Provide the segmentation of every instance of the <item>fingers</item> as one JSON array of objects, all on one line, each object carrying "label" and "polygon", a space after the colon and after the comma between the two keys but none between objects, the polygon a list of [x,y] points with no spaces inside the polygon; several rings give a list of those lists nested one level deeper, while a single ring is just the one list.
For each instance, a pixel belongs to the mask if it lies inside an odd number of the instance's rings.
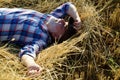
[{"label": "fingers", "polygon": [[28,68],[27,76],[31,77],[29,76],[34,77],[35,77],[39,75],[43,69],[39,66],[37,65],[32,66],[28,67]]},{"label": "fingers", "polygon": [[40,73],[41,72],[36,70],[32,70],[28,72],[27,75],[27,76],[31,76],[34,77],[32,76],[37,77],[34,75],[39,75]]},{"label": "fingers", "polygon": [[39,67],[32,66],[28,68],[28,73],[26,74],[30,75],[32,74],[39,73],[40,72]]},{"label": "fingers", "polygon": [[76,26],[80,26],[79,27],[81,26],[81,22],[74,22],[75,27]]},{"label": "fingers", "polygon": [[76,22],[78,21],[74,22],[74,26],[76,27],[73,27],[77,30],[80,30],[81,28],[81,22]]}]

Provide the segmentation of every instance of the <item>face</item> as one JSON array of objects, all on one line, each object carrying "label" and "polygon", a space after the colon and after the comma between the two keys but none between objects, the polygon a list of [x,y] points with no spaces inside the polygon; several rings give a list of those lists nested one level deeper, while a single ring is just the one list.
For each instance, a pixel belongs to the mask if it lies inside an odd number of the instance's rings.
[{"label": "face", "polygon": [[60,19],[54,18],[56,19],[51,19],[51,20],[48,25],[49,28],[48,28],[51,33],[53,37],[53,38],[58,39],[64,34],[65,30],[65,23],[64,19]]}]

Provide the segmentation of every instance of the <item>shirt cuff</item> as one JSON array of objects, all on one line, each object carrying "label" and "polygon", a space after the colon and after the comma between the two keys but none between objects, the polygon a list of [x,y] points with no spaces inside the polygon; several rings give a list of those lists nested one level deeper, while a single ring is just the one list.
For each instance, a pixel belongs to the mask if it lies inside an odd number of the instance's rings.
[{"label": "shirt cuff", "polygon": [[20,61],[23,55],[28,55],[32,57],[34,60],[36,58],[36,54],[34,53],[32,53],[24,51],[22,54],[19,54],[20,59]]}]

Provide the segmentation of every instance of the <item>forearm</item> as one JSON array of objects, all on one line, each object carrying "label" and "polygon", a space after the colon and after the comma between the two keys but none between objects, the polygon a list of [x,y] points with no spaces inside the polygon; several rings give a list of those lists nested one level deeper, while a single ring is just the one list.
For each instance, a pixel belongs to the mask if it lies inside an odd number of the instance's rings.
[{"label": "forearm", "polygon": [[23,55],[21,58],[21,60],[24,66],[25,65],[27,68],[27,74],[28,76],[31,75],[39,74],[40,72],[41,70],[42,72],[42,68],[34,61],[34,58],[28,55]]},{"label": "forearm", "polygon": [[28,55],[24,55],[21,57],[21,61],[23,64],[24,65],[28,67],[32,65],[33,64],[35,64],[35,62],[33,58],[34,57],[32,57]]},{"label": "forearm", "polygon": [[[24,65],[28,67],[34,65],[32,64],[36,64],[36,63],[34,59],[36,59],[36,55],[39,51],[41,48],[42,50],[42,48],[44,45],[43,46],[44,42],[43,44],[42,40],[38,41],[36,41],[36,42],[30,45],[27,45],[22,48],[21,49],[20,54],[19,52],[19,56],[21,60],[21,61]],[[36,43],[36,44],[35,45],[35,43]]]},{"label": "forearm", "polygon": [[81,22],[81,20],[79,16],[78,12],[76,8],[72,3],[71,6],[70,4],[67,12],[68,16],[69,15],[76,21]]}]

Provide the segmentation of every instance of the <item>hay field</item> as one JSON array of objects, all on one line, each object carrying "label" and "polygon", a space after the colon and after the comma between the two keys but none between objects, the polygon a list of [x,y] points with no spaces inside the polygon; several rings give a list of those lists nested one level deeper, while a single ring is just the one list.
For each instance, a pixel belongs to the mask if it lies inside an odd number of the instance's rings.
[{"label": "hay field", "polygon": [[65,2],[69,1],[73,2],[76,6],[81,17],[82,21],[82,26],[83,28],[76,34],[69,39],[60,44],[55,43],[50,47],[40,52],[40,54],[37,59],[36,62],[44,68],[44,70],[38,77],[26,76],[26,72],[27,70],[18,59],[17,54],[19,51],[20,47],[10,43],[13,41],[5,43],[0,42],[0,80],[119,80],[120,78],[120,1],[118,0],[65,0],[0,0],[0,7],[16,7],[32,9],[42,12],[48,13],[61,4]]}]

